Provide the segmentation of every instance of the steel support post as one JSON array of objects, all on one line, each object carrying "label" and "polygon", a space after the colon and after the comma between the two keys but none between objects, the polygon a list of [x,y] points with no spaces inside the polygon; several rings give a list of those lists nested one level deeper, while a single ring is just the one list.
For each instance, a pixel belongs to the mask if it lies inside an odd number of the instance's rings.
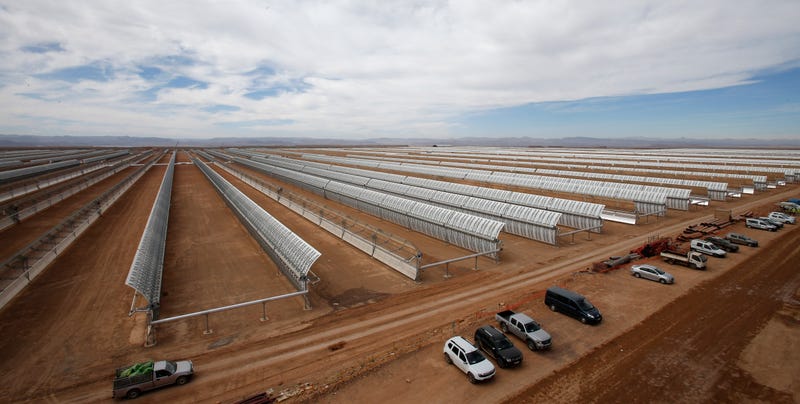
[{"label": "steel support post", "polygon": [[205,314],[205,329],[203,333],[204,335],[208,335],[213,333],[213,329],[212,331],[209,327],[209,314]]},{"label": "steel support post", "polygon": [[266,301],[264,302],[262,302],[262,316],[260,320],[263,322],[269,320],[269,319],[266,312]]}]

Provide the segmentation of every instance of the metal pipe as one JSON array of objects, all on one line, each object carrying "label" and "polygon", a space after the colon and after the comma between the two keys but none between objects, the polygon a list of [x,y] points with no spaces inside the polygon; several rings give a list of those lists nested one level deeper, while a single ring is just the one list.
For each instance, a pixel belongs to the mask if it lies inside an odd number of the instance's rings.
[{"label": "metal pipe", "polygon": [[155,320],[150,323],[154,325],[203,315],[244,307],[269,301],[271,301],[303,295],[307,294],[309,290],[301,290],[303,291],[294,292],[282,295],[276,296],[230,305],[187,314],[180,315],[163,319]]},{"label": "metal pipe", "polygon": [[450,259],[429,264],[424,265],[419,267],[420,270],[436,266],[443,264],[448,264],[452,262],[455,262],[475,257],[497,253],[501,251],[501,249],[497,249],[495,250],[487,251],[473,254],[461,257],[455,258]]}]

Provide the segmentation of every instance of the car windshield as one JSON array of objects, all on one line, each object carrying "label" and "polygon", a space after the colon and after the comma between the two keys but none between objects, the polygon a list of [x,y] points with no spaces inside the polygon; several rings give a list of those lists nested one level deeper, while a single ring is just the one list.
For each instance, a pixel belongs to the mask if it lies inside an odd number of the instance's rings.
[{"label": "car windshield", "polygon": [[528,322],[530,323],[525,324],[525,328],[526,332],[534,332],[539,330],[540,328],[539,324],[534,321]]},{"label": "car windshield", "polygon": [[507,349],[513,347],[513,345],[508,339],[505,338],[496,340],[496,344],[498,349]]},{"label": "car windshield", "polygon": [[660,275],[664,275],[666,273],[658,268],[654,267],[653,267],[652,268],[656,273]]},{"label": "car windshield", "polygon": [[474,351],[466,354],[467,360],[469,364],[475,364],[485,360],[485,357],[478,351]]},{"label": "car windshield", "polygon": [[176,370],[176,363],[172,361],[166,361],[165,369],[169,371],[170,373],[174,374]]},{"label": "car windshield", "polygon": [[594,308],[594,306],[586,300],[584,299],[580,299],[579,301],[579,305],[581,309],[586,310],[590,310]]}]

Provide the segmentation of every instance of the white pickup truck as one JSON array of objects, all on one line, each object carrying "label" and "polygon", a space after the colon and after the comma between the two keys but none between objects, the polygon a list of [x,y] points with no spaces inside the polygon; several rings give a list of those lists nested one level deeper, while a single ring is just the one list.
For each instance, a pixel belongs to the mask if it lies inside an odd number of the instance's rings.
[{"label": "white pickup truck", "polygon": [[700,253],[695,251],[684,252],[665,250],[660,254],[664,261],[670,264],[681,264],[695,269],[704,270],[706,266],[707,257]]},{"label": "white pickup truck", "polygon": [[148,361],[120,368],[116,370],[113,386],[113,398],[126,398],[130,399],[137,398],[142,392],[170,385],[184,385],[189,381],[193,374],[193,364],[190,360],[182,361],[174,361],[163,360],[159,361]]},{"label": "white pickup truck", "polygon": [[495,318],[504,333],[510,333],[516,336],[525,342],[531,351],[549,349],[552,342],[551,336],[534,320],[530,317],[522,313],[516,313],[511,310],[505,310],[496,314]]}]

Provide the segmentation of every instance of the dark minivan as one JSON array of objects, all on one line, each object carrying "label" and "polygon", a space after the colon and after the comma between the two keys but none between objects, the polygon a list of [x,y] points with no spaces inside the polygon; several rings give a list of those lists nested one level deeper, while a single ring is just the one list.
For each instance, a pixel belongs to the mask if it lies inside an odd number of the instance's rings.
[{"label": "dark minivan", "polygon": [[602,316],[598,309],[591,304],[585,297],[575,292],[554,286],[547,289],[545,297],[545,304],[553,311],[558,311],[578,319],[583,323],[598,323],[602,321]]},{"label": "dark minivan", "polygon": [[520,350],[516,348],[510,340],[500,331],[490,325],[486,325],[477,329],[474,338],[477,347],[482,350],[495,359],[499,367],[503,368],[516,366],[521,364],[523,358]]}]

